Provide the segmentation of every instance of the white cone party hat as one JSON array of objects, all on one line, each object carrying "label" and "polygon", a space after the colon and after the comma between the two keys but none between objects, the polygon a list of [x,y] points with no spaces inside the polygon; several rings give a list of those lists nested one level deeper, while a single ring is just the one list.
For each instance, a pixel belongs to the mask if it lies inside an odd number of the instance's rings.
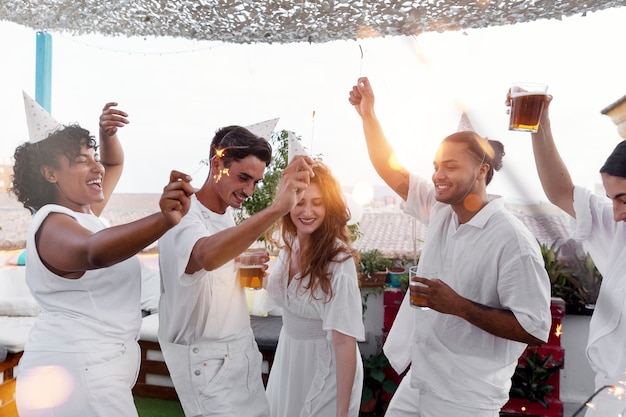
[{"label": "white cone party hat", "polygon": [[309,154],[301,143],[297,138],[293,132],[289,131],[288,134],[288,164],[292,161],[295,156],[300,155],[309,155]]},{"label": "white cone party hat", "polygon": [[457,131],[475,131],[474,127],[472,125],[466,112],[463,112],[457,128]]},{"label": "white cone party hat", "polygon": [[244,127],[257,136],[269,140],[280,118],[276,118],[246,126]]},{"label": "white cone party hat", "polygon": [[46,139],[49,134],[62,127],[62,124],[57,121],[41,106],[31,97],[27,93],[23,91],[23,95],[29,136],[29,142],[34,143]]}]

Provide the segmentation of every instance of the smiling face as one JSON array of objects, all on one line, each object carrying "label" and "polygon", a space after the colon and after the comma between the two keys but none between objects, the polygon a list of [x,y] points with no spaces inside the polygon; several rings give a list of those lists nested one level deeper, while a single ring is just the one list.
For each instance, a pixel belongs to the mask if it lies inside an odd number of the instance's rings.
[{"label": "smiling face", "polygon": [[626,221],[626,178],[612,175],[605,173],[601,173],[602,180],[607,196],[613,203],[613,208],[614,220],[617,222],[622,221]]},{"label": "smiling face", "polygon": [[455,205],[462,204],[465,199],[481,194],[480,190],[477,190],[477,179],[484,177],[481,174],[481,164],[474,155],[468,152],[466,145],[457,143],[443,142],[439,148],[437,154],[433,163],[434,169],[432,176],[432,180],[435,186],[437,201],[448,204]]},{"label": "smiling face", "polygon": [[252,195],[258,182],[263,178],[266,164],[254,155],[250,155],[242,159],[233,161],[227,168],[220,157],[212,160],[211,178],[212,186],[220,198],[220,201],[215,202],[216,207],[210,207],[217,212],[224,212],[228,206],[235,208],[240,208],[243,202]]},{"label": "smiling face", "polygon": [[42,165],[41,172],[45,179],[56,186],[55,203],[79,212],[90,212],[90,206],[104,200],[104,194],[102,188],[102,180],[105,174],[105,170],[94,148],[88,148],[83,142],[79,151],[72,159],[65,155],[58,156],[58,165],[54,167]]},{"label": "smiling face", "polygon": [[317,184],[311,183],[306,189],[302,198],[292,210],[289,215],[296,228],[298,236],[301,241],[303,237],[308,237],[319,228],[322,224],[326,215],[326,207],[321,190]]}]

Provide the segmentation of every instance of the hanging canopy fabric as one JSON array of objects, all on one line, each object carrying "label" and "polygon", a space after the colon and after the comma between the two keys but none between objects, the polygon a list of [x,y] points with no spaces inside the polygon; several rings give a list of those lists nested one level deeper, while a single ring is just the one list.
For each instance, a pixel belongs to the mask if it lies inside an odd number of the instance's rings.
[{"label": "hanging canopy fabric", "polygon": [[299,42],[320,43],[378,36],[417,35],[423,32],[438,32],[506,25],[543,19],[558,19],[624,5],[624,0],[425,0],[329,0],[324,1],[288,0],[118,0],[111,1],[93,0],[3,0],[0,5],[0,20],[6,20],[41,31],[57,31],[80,35],[94,33],[116,36],[166,36],[234,43],[292,43]]}]

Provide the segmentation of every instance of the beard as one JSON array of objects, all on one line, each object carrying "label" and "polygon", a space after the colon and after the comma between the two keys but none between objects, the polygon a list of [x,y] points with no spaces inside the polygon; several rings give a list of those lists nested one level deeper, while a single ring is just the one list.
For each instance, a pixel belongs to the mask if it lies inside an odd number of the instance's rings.
[{"label": "beard", "polygon": [[438,193],[436,195],[436,200],[442,203],[453,205],[459,204],[463,202],[468,196],[472,195],[471,191],[474,186],[475,180],[476,179],[472,179],[465,182],[454,185],[449,189],[451,193],[446,193],[442,195]]}]

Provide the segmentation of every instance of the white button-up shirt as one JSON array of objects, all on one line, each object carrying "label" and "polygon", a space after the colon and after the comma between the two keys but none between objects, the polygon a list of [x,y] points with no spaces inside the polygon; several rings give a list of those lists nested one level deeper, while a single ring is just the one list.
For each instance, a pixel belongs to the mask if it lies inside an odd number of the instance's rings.
[{"label": "white button-up shirt", "polygon": [[[463,297],[486,306],[512,311],[520,324],[527,332],[542,340],[546,340],[551,326],[550,300],[550,284],[537,240],[517,218],[505,209],[502,199],[492,200],[467,223],[461,224],[450,205],[437,202],[432,184],[416,176],[412,176],[405,211],[429,226],[419,265],[419,271],[437,272],[438,277]],[[471,407],[498,410],[507,402],[512,376],[520,356],[526,348],[525,344],[495,336],[456,316],[411,307],[406,296],[385,345],[385,352],[397,371],[404,369],[410,360],[412,368],[412,387],[429,392],[445,400]],[[411,345],[410,355],[405,348]]]}]

